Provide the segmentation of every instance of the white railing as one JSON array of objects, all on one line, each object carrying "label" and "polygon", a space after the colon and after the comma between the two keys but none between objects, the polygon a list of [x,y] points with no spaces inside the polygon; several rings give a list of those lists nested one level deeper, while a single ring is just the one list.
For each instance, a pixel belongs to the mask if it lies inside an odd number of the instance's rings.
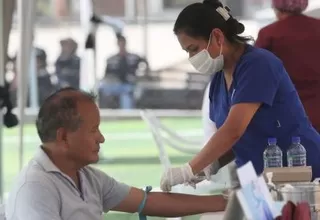
[{"label": "white railing", "polygon": [[[140,109],[127,110],[111,109],[100,109],[101,121],[119,120],[124,119],[140,119],[141,117],[140,113]],[[199,110],[184,110],[170,109],[167,109],[163,110],[154,110],[152,111],[154,115],[158,118],[174,118],[195,117],[201,117],[201,111]],[[25,119],[24,123],[27,124],[34,123],[36,119],[38,113],[38,109],[32,109],[29,108],[25,109]],[[13,113],[17,113],[18,108],[17,110],[16,108]]]}]

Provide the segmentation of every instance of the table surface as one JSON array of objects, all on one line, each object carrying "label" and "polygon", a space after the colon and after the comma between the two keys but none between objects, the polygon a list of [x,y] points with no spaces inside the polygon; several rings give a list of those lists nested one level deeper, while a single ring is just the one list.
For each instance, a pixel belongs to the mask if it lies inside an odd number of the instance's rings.
[{"label": "table surface", "polygon": [[224,212],[217,212],[215,213],[207,213],[202,215],[200,219],[201,220],[223,220]]}]

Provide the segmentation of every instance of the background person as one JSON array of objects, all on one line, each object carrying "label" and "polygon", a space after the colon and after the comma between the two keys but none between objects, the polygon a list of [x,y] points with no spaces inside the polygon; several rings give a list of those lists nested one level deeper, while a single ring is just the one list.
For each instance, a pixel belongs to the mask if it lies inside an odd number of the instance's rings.
[{"label": "background person", "polygon": [[81,61],[79,56],[77,56],[77,52],[78,44],[71,38],[61,39],[60,44],[61,48],[61,52],[58,58],[55,63],[55,71],[60,83],[65,85],[68,87],[79,88],[80,84],[80,61]]},{"label": "background person", "polygon": [[141,63],[145,63],[148,67],[147,61],[138,55],[133,53],[129,53],[126,46],[127,42],[125,37],[121,35],[117,35],[117,42],[119,50],[118,53],[108,58],[107,62],[107,66],[105,72],[105,76],[101,83],[100,89],[99,89],[102,95],[112,95],[119,96],[120,102],[120,108],[125,109],[132,109],[134,106],[134,97],[133,95],[136,83],[136,73]]},{"label": "background person", "polygon": [[263,48],[272,52],[281,59],[293,82],[297,90],[308,116],[316,130],[320,132],[320,75],[319,55],[320,47],[320,20],[302,14],[308,5],[308,0],[272,0],[272,6],[278,19],[275,23],[271,24],[260,30],[255,46]]}]

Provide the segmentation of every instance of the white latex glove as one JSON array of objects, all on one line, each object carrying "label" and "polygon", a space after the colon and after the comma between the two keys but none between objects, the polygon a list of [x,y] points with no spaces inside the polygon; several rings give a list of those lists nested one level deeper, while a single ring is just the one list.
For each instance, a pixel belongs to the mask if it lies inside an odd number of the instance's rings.
[{"label": "white latex glove", "polygon": [[197,184],[205,180],[206,178],[206,177],[202,175],[203,176],[199,175],[196,175],[196,176],[189,181],[190,182],[185,183],[186,186],[190,186],[195,189],[196,189],[196,184]]},{"label": "white latex glove", "polygon": [[220,168],[220,165],[218,161],[216,161],[205,168],[202,172],[202,173],[195,175],[196,176],[189,181],[190,182],[185,183],[185,185],[188,185],[196,189],[196,184],[203,181],[203,180],[207,180],[209,181],[211,180],[211,176],[217,174]]},{"label": "white latex glove", "polygon": [[214,162],[205,168],[203,171],[207,180],[209,181],[211,180],[211,176],[217,174],[218,170],[219,172],[220,166],[220,165],[218,161],[216,161]]},{"label": "white latex glove", "polygon": [[166,192],[171,191],[172,186],[179,185],[177,184],[182,184],[186,183],[191,182],[192,179],[196,178],[192,171],[192,169],[188,163],[180,167],[176,167],[170,168],[166,171],[164,173],[162,176],[161,180],[160,185],[161,190],[166,191]]}]

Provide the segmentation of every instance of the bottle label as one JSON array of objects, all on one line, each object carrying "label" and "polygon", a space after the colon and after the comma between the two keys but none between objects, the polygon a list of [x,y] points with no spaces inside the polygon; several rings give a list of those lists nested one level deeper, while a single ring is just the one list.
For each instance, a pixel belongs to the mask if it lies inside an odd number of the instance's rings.
[{"label": "bottle label", "polygon": [[288,165],[289,167],[302,166],[306,166],[306,156],[304,155],[295,155],[297,156],[292,156],[288,157]]},{"label": "bottle label", "polygon": [[281,167],[283,166],[282,163],[282,157],[276,156],[268,156],[268,157],[264,159],[264,167],[267,168],[277,167]]}]

